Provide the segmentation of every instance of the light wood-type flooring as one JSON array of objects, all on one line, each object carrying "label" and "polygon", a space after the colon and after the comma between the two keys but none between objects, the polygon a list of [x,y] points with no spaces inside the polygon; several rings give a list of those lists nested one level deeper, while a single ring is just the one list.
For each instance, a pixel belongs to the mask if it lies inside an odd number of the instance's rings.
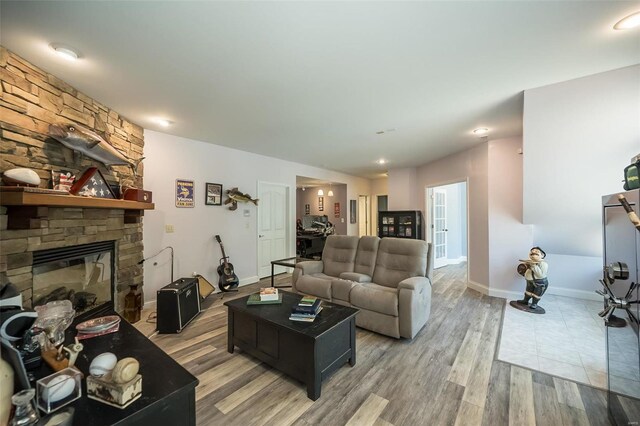
[{"label": "light wood-type flooring", "polygon": [[[236,349],[235,354],[229,354],[226,347],[227,313],[219,294],[211,295],[204,303],[206,310],[179,335],[153,335],[155,325],[144,321],[151,311],[145,310],[137,327],[200,380],[196,393],[197,424],[203,425],[441,425],[609,425],[604,391],[494,360],[505,300],[486,296],[466,288],[466,263],[439,269],[434,274],[432,310],[428,325],[412,340],[398,340],[357,328],[357,363],[353,368],[347,364],[322,383],[322,396],[315,402],[307,399],[305,386]],[[618,396],[614,402],[631,423],[640,421],[640,402]],[[242,287],[238,293],[225,294],[225,298],[241,297],[270,282],[263,279],[260,283]],[[280,275],[277,285],[287,284],[291,275]]]}]

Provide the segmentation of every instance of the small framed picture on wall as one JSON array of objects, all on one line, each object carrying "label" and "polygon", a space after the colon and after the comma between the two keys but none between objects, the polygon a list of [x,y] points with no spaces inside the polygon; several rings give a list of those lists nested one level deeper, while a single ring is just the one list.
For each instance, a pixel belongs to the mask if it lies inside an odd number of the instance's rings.
[{"label": "small framed picture on wall", "polygon": [[205,200],[205,205],[222,205],[222,190],[223,186],[221,184],[211,183],[206,183]]},{"label": "small framed picture on wall", "polygon": [[318,197],[318,210],[320,211],[324,211],[324,197],[320,196],[322,197]]},{"label": "small framed picture on wall", "polygon": [[309,215],[310,213],[310,204],[305,204],[305,215]]}]

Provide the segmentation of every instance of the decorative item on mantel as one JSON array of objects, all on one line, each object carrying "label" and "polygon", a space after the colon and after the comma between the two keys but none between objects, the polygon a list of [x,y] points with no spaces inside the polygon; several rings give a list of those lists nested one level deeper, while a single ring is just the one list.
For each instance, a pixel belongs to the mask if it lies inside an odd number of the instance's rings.
[{"label": "decorative item on mantel", "polygon": [[7,186],[17,186],[38,187],[41,181],[40,178],[36,172],[30,169],[26,168],[16,168],[7,170],[3,174],[2,179],[3,183]]},{"label": "decorative item on mantel", "polygon": [[101,198],[114,199],[116,198],[114,193],[99,169],[95,167],[89,167],[77,181],[73,185],[70,190],[71,194],[76,195]]},{"label": "decorative item on mantel", "polygon": [[247,193],[243,193],[239,191],[237,187],[231,189],[226,191],[225,192],[228,197],[223,204],[231,204],[228,209],[233,211],[237,209],[237,203],[241,202],[245,203],[250,202],[257,206],[259,199],[254,199]]},{"label": "decorative item on mantel", "polygon": [[67,192],[68,193],[73,185],[75,180],[75,175],[72,175],[71,172],[65,171],[61,171],[57,173],[52,170],[51,173],[53,189],[54,190]]}]

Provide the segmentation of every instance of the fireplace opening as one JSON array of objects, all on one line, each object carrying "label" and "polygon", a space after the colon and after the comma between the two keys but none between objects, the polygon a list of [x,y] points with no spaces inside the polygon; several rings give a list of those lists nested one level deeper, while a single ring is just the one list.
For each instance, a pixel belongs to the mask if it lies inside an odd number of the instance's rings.
[{"label": "fireplace opening", "polygon": [[96,243],[44,250],[34,252],[33,263],[33,306],[43,305],[49,302],[57,300],[71,300],[77,316],[113,308],[115,283],[114,277],[115,241],[106,241]]}]

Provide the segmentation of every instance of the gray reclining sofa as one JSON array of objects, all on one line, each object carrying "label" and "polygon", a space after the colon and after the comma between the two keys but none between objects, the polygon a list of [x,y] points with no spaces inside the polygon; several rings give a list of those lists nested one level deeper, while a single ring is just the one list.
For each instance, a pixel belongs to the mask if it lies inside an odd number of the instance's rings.
[{"label": "gray reclining sofa", "polygon": [[426,323],[429,317],[431,304],[431,284],[433,268],[432,248],[430,243],[420,240],[389,238],[345,236],[328,236],[321,261],[306,261],[297,263],[293,273],[292,284],[293,290],[298,293],[313,295],[334,303],[356,307],[361,311],[356,318],[356,324],[360,327],[393,337],[413,338]]}]

